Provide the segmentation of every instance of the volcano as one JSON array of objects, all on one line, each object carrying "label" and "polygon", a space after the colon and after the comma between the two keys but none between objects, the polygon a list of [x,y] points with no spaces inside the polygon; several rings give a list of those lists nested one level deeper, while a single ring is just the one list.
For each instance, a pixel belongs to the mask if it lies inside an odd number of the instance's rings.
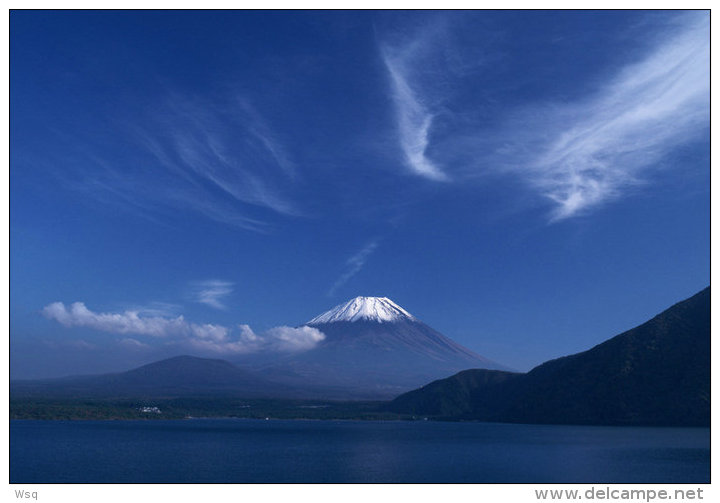
[{"label": "volcano", "polygon": [[387,398],[465,369],[477,368],[509,370],[503,366],[473,352],[450,339],[421,321],[387,297],[357,297],[309,320],[305,325],[320,330],[326,337],[316,347],[306,352],[287,356],[257,369],[268,378],[274,381],[320,392],[325,395],[341,398]]}]

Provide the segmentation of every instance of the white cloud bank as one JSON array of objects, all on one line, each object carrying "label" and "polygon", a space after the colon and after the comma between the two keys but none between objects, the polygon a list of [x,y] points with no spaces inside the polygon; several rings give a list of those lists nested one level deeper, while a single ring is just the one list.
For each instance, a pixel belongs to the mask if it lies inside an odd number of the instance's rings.
[{"label": "white cloud bank", "polygon": [[[219,325],[190,323],[181,316],[170,318],[154,316],[143,316],[135,311],[126,311],[122,313],[97,313],[90,310],[81,302],[76,302],[67,307],[61,302],[56,302],[43,307],[42,315],[67,327],[84,327],[111,333],[169,339],[173,342],[204,350],[220,353],[250,353],[264,351],[292,352],[309,350],[324,339],[325,335],[315,328],[304,326],[296,328],[284,326],[275,327],[261,334],[257,334],[247,325],[239,325],[236,335],[230,328]],[[139,347],[145,344],[135,339],[125,338],[124,343]]]}]

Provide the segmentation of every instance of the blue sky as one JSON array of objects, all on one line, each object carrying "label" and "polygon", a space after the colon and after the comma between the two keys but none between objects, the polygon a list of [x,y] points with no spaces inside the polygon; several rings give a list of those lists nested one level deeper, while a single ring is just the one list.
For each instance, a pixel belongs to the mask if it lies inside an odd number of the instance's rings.
[{"label": "blue sky", "polygon": [[179,353],[229,358],[307,350],[323,337],[301,323],[355,295],[387,296],[436,329],[482,355],[523,371],[549,359],[584,350],[640,323],[710,284],[709,13],[700,11],[502,11],[170,12],[16,11],[11,13],[10,298],[11,375],[18,378],[120,370]]}]

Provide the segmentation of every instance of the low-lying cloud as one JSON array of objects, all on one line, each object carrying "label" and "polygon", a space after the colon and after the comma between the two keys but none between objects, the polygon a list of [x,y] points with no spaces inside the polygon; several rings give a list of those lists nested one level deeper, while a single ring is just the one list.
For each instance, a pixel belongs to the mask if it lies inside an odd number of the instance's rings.
[{"label": "low-lying cloud", "polygon": [[76,302],[67,307],[61,302],[56,302],[44,307],[42,312],[47,318],[52,319],[67,327],[86,327],[106,332],[122,334],[132,334],[156,337],[166,337],[174,335],[201,336],[210,333],[222,331],[223,327],[212,325],[198,325],[189,323],[181,316],[174,318],[168,318],[156,316],[142,316],[136,311],[126,311],[122,313],[97,313],[90,310],[81,302]]},{"label": "low-lying cloud", "polygon": [[295,327],[283,326],[273,327],[262,334],[258,335],[247,325],[240,325],[240,340],[249,345],[253,345],[258,350],[287,351],[287,352],[300,351],[311,349],[321,341],[326,337],[322,332],[312,327],[306,326]]},{"label": "low-lying cloud", "polygon": [[[189,322],[182,316],[171,318],[156,316],[144,316],[136,311],[127,311],[120,313],[97,313],[90,310],[81,302],[76,302],[68,306],[61,302],[55,302],[44,307],[42,313],[46,318],[56,321],[66,327],[84,327],[104,332],[164,339],[171,344],[177,344],[218,353],[231,353],[244,354],[264,351],[287,352],[305,351],[311,349],[325,338],[324,334],[315,328],[304,326],[295,328],[286,326],[274,327],[258,335],[247,325],[239,325],[235,330],[221,325],[211,324],[198,324]],[[133,338],[124,338],[122,344],[136,348],[147,347],[146,343]]]}]

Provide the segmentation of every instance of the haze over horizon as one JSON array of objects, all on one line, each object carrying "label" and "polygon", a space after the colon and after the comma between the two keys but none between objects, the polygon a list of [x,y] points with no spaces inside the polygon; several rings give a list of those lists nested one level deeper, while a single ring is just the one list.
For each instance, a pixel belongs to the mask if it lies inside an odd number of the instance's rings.
[{"label": "haze over horizon", "polygon": [[474,352],[521,371],[554,358],[585,350],[642,322],[710,285],[709,13],[701,11],[334,11],[142,11],[11,11],[10,16],[10,342],[12,378],[31,378],[124,370],[165,357],[186,354],[228,359],[257,352],[276,354],[308,350],[322,337],[303,323],[356,296],[387,297],[425,323]]}]

